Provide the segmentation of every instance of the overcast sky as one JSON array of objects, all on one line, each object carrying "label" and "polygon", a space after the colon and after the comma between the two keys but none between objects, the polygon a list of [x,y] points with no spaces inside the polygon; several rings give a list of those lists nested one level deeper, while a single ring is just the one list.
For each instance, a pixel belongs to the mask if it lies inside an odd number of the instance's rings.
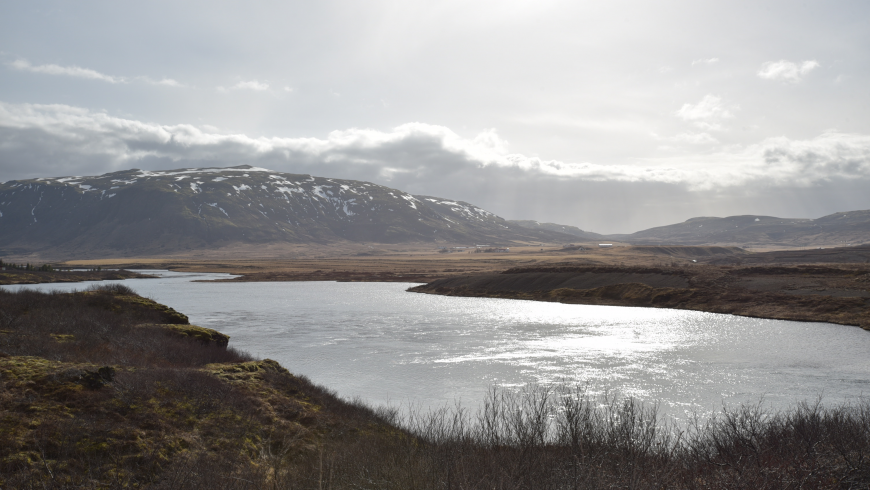
[{"label": "overcast sky", "polygon": [[700,216],[755,214],[813,218],[839,211],[870,208],[870,1],[606,1],[385,1],[168,2],[66,1],[0,2],[0,181],[47,176],[92,175],[131,168],[155,169],[250,164],[284,171],[376,182],[411,192],[469,201],[507,218],[559,222],[602,233],[630,232]]}]

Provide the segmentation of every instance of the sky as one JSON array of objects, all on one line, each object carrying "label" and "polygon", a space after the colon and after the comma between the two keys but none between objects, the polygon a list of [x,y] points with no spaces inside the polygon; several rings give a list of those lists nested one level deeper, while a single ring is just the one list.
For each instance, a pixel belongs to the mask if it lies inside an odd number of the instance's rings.
[{"label": "sky", "polygon": [[0,3],[0,180],[99,174],[132,168],[161,169],[248,164],[288,172],[370,181],[413,193],[468,201],[508,219],[527,219],[571,225],[601,233],[627,233],[697,217],[754,214],[806,219],[870,206],[870,1],[567,1],[545,0],[452,1],[381,0],[125,2],[121,1],[37,1]]}]

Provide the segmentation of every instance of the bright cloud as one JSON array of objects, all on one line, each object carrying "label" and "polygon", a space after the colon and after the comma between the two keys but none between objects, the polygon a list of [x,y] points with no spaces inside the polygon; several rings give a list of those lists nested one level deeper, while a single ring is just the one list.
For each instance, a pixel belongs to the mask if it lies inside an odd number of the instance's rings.
[{"label": "bright cloud", "polygon": [[796,83],[801,81],[803,77],[815,69],[821,66],[816,60],[809,60],[798,63],[785,60],[765,62],[756,74],[763,79],[772,80],[790,83]]},{"label": "bright cloud", "polygon": [[674,114],[685,121],[690,122],[704,129],[711,130],[723,129],[720,123],[721,120],[733,117],[733,115],[725,106],[720,97],[708,94],[704,97],[696,104],[686,103]]},{"label": "bright cloud", "polygon": [[22,71],[54,75],[58,75],[104,81],[110,83],[124,83],[127,81],[122,77],[117,77],[108,75],[89,69],[76,66],[62,66],[54,64],[36,65],[32,65],[28,60],[20,59],[8,64],[13,68]]}]

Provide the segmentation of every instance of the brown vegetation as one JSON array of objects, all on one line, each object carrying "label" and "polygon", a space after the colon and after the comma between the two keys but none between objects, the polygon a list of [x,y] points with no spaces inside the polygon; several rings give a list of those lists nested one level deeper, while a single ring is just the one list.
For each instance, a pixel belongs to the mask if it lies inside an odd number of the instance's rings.
[{"label": "brown vegetation", "polygon": [[24,290],[14,293],[0,291],[0,436],[0,488],[121,488],[145,486],[156,488],[263,488],[247,483],[271,478],[262,462],[316,451],[317,441],[333,431],[349,434],[379,421],[373,412],[342,401],[301,377],[293,376],[272,360],[259,361],[226,345],[227,337],[212,330],[188,325],[186,316],[134,294],[126,286],[111,285],[75,293],[46,293]]},{"label": "brown vegetation", "polygon": [[539,267],[510,269],[499,274],[470,275],[437,280],[425,285],[414,287],[410,291],[444,295],[507,298],[582,304],[671,308],[787,320],[827,322],[860,326],[870,329],[870,267],[862,265],[842,266],[770,266],[738,267],[699,265],[685,267],[675,264],[664,267]]},{"label": "brown vegetation", "polygon": [[472,248],[445,253],[429,244],[424,246],[418,245],[393,246],[383,249],[372,250],[365,246],[343,247],[332,245],[308,250],[308,256],[317,252],[323,256],[314,258],[307,256],[294,258],[297,254],[284,254],[250,250],[209,258],[200,256],[88,260],[68,261],[65,266],[90,268],[99,266],[117,268],[140,269],[169,269],[177,271],[229,273],[243,276],[231,280],[236,282],[333,280],[338,281],[371,281],[427,282],[440,278],[476,273],[497,272],[518,267],[574,265],[604,266],[608,265],[655,266],[676,261],[687,264],[694,259],[704,260],[746,254],[743,250],[733,247],[683,247],[675,246],[598,248],[595,244],[512,246],[509,253],[474,253]]},{"label": "brown vegetation", "polygon": [[151,276],[126,270],[108,271],[110,270],[100,271],[95,270],[87,271],[62,271],[56,270],[50,271],[7,269],[0,271],[0,285],[23,284],[56,283],[78,282],[87,281],[120,280],[134,278],[150,278]]}]

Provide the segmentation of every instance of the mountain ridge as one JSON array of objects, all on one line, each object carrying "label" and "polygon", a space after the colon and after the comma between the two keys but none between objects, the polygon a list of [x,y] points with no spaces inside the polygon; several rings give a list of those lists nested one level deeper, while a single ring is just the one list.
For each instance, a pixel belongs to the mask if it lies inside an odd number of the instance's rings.
[{"label": "mountain ridge", "polygon": [[48,177],[0,183],[0,256],[40,253],[56,257],[111,256],[148,256],[195,252],[199,250],[228,250],[253,245],[262,249],[287,245],[312,248],[333,244],[416,244],[439,247],[484,245],[489,246],[618,242],[636,245],[726,245],[746,248],[839,246],[870,243],[870,210],[840,212],[814,219],[790,219],[758,215],[720,217],[693,217],[681,223],[655,227],[628,234],[599,234],[573,226],[529,220],[507,220],[468,202],[425,195],[417,195],[369,182],[288,173],[244,165],[235,167],[208,167],[155,171],[132,169],[88,177]]},{"label": "mountain ridge", "polygon": [[320,245],[338,242],[373,243],[429,243],[434,245],[467,244],[507,245],[530,242],[569,242],[571,235],[516,226],[490,212],[466,202],[429,196],[417,196],[373,183],[280,172],[246,165],[222,168],[218,167],[153,171],[133,169],[89,177],[60,177],[10,181],[0,185],[0,249],[7,251],[50,251],[77,254],[107,253],[126,255],[151,255],[193,250],[223,248],[237,243],[258,244],[278,243]]}]

